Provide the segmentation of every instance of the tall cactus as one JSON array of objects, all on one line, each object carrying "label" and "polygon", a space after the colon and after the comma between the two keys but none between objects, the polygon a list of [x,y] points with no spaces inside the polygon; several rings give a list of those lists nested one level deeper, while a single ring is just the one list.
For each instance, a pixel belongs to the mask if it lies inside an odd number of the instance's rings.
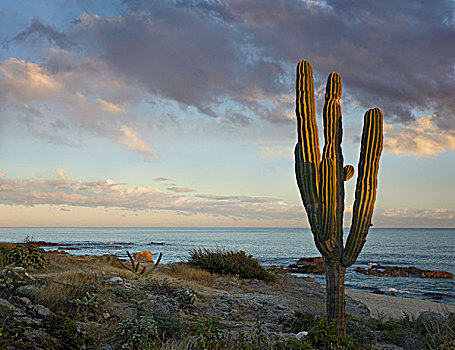
[{"label": "tall cactus", "polygon": [[330,73],[327,82],[323,115],[324,135],[325,143],[321,161],[315,110],[313,72],[312,66],[308,61],[302,60],[297,64],[296,91],[296,109],[298,132],[298,142],[295,148],[295,169],[297,182],[316,246],[324,258],[326,275],[327,315],[330,320],[337,320],[337,333],[341,335],[345,334],[345,311],[344,278],[346,268],[355,262],[365,242],[371,220],[376,194],[379,163],[383,142],[383,117],[379,108],[370,109],[365,113],[361,145],[352,221],[350,232],[345,245],[343,245],[344,182],[354,176],[354,167],[350,165],[343,166],[343,156],[341,147],[342,137],[342,118],[340,102],[342,90],[342,77],[337,73]]}]

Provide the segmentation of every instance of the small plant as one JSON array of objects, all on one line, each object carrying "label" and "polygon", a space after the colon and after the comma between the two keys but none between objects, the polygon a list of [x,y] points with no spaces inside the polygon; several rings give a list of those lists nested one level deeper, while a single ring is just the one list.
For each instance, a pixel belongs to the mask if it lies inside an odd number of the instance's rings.
[{"label": "small plant", "polygon": [[40,248],[28,245],[17,245],[9,251],[4,255],[3,261],[5,265],[12,265],[25,268],[36,269],[36,270],[45,269],[48,267],[49,263],[45,256],[45,251]]},{"label": "small plant", "polygon": [[79,298],[71,300],[70,303],[74,305],[76,313],[81,316],[83,316],[84,321],[86,321],[90,318],[91,319],[95,319],[100,306],[104,302],[99,297],[97,293],[86,292],[85,296],[80,299]]},{"label": "small plant", "polygon": [[182,327],[177,317],[173,313],[169,313],[157,310],[153,310],[149,316],[154,319],[156,325],[157,331],[157,335],[161,341],[165,341],[169,339],[176,338],[181,332]]},{"label": "small plant", "polygon": [[119,342],[123,349],[139,350],[146,349],[150,349],[155,346],[155,342],[158,338],[157,324],[154,318],[149,316],[140,316],[133,319],[123,320],[118,327],[115,334]]},{"label": "small plant", "polygon": [[220,320],[217,318],[212,318],[214,319],[209,319],[204,322],[206,323],[199,323],[197,327],[196,334],[196,350],[202,350],[216,348],[217,343],[221,340],[220,323],[219,325]]},{"label": "small plant", "polygon": [[[129,251],[126,251],[127,254],[131,264],[131,267],[128,266],[120,260],[118,260],[122,266],[129,270],[138,275],[143,275],[147,267],[148,266],[143,266],[141,270],[140,267],[140,262],[136,262],[133,257],[130,253]],[[154,265],[148,272],[149,273],[153,272],[156,269],[160,262],[162,257],[162,253],[160,253],[158,259]]]},{"label": "small plant", "polygon": [[237,275],[242,278],[256,279],[270,281],[274,279],[274,275],[264,269],[256,259],[252,255],[248,255],[243,251],[233,252],[235,251],[226,251],[219,249],[212,250],[199,248],[190,251],[190,257],[188,262],[193,265],[198,266],[208,271],[213,273]]},{"label": "small plant", "polygon": [[340,337],[336,335],[336,321],[328,322],[326,318],[322,318],[316,326],[310,329],[304,339],[305,343],[309,344],[316,349],[326,350],[339,349],[346,349],[353,350],[357,349],[357,348],[352,341],[350,341],[349,337],[345,336]]}]

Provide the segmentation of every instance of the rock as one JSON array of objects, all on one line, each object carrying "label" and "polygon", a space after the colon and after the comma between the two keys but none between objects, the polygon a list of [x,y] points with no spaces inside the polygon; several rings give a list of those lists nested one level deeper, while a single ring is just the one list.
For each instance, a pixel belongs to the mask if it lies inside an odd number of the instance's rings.
[{"label": "rock", "polygon": [[0,305],[8,308],[13,312],[14,316],[21,317],[26,316],[26,314],[21,308],[17,307],[7,300],[5,299],[0,298]]},{"label": "rock", "polygon": [[18,300],[23,304],[27,306],[31,304],[31,300],[29,298],[22,296],[24,297],[17,297]]},{"label": "rock", "polygon": [[147,251],[142,251],[140,252],[133,255],[133,256],[136,261],[145,262],[153,262],[152,253],[153,252]]},{"label": "rock", "polygon": [[312,257],[308,258],[302,258],[298,260],[297,264],[290,264],[286,270],[295,273],[303,273],[323,275],[325,272],[323,258],[321,257]]},{"label": "rock", "polygon": [[119,285],[123,284],[123,280],[122,278],[118,276],[114,276],[109,279],[109,283],[110,282],[114,284],[119,284]]},{"label": "rock", "polygon": [[397,266],[381,265],[377,264],[370,267],[369,269],[357,268],[354,271],[367,275],[371,275],[381,277],[408,277],[431,278],[454,278],[453,274],[448,272],[436,270],[424,270],[419,268],[413,267],[405,267]]},{"label": "rock", "polygon": [[33,306],[33,308],[37,313],[40,316],[44,318],[55,316],[53,312],[46,307],[42,305],[37,305]]}]

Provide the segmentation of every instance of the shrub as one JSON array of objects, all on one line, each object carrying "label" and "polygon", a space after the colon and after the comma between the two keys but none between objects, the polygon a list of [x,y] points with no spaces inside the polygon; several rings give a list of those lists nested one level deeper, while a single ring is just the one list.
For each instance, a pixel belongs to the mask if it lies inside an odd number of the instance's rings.
[{"label": "shrub", "polygon": [[116,336],[123,349],[141,350],[142,349],[151,349],[155,344],[155,340],[158,339],[158,334],[156,322],[153,317],[147,316],[140,316],[133,319],[123,320],[119,325],[116,332]]},{"label": "shrub", "polygon": [[46,269],[49,263],[45,256],[45,251],[40,248],[27,245],[17,245],[5,254],[3,260],[5,265],[14,264],[14,266],[33,269]]},{"label": "shrub", "polygon": [[198,266],[208,271],[213,273],[237,275],[242,278],[246,278],[264,280],[270,281],[274,279],[274,275],[267,271],[259,264],[258,260],[252,257],[252,255],[248,255],[243,251],[233,252],[235,251],[224,251],[220,249],[211,250],[198,248],[190,251],[190,257],[188,262],[193,265]]},{"label": "shrub", "polygon": [[176,338],[181,332],[182,326],[177,318],[174,314],[161,311],[157,310],[153,310],[149,315],[155,322],[157,332],[157,336],[162,340],[165,341],[172,338]]},{"label": "shrub", "polygon": [[335,321],[328,323],[327,319],[322,318],[316,326],[310,329],[304,339],[305,343],[309,344],[316,349],[322,349],[320,350],[331,349],[357,349],[355,345],[352,343],[348,337],[338,337],[336,334],[336,325]]}]

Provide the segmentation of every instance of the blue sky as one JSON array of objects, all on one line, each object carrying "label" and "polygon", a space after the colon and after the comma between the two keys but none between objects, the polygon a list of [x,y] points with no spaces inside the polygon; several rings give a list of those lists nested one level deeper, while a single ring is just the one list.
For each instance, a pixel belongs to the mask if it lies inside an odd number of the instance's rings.
[{"label": "blue sky", "polygon": [[[383,110],[385,126],[385,146],[381,162],[374,225],[380,227],[455,227],[455,188],[452,175],[455,169],[455,9],[453,1],[318,1],[314,0],[178,1],[69,1],[1,1],[0,6],[0,202],[0,226],[308,226],[295,181],[293,151],[296,141],[295,98],[295,65],[302,58],[310,60],[314,66],[318,119],[319,124],[325,80],[330,71],[338,71],[343,77],[344,162],[357,166],[363,115],[367,109],[378,106]],[[349,222],[355,180],[346,183],[346,226]]]}]

